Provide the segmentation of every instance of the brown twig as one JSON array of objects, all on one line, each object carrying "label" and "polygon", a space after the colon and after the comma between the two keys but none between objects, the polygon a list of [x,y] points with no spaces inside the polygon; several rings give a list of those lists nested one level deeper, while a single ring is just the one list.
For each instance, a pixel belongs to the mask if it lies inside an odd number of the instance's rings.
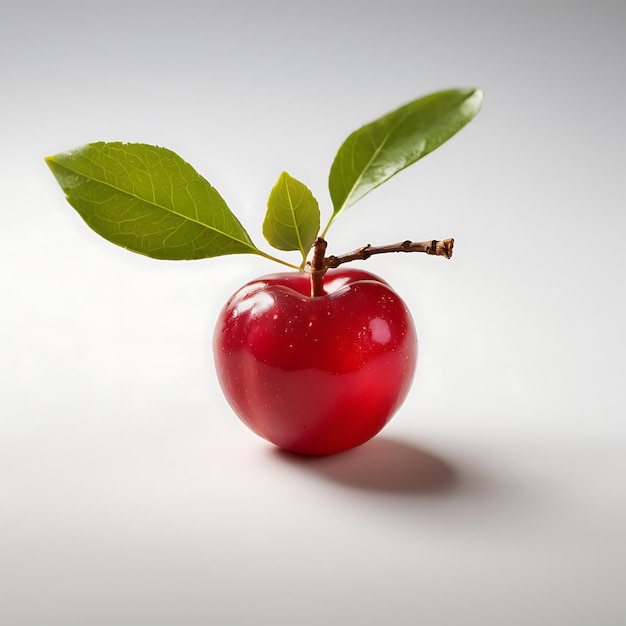
[{"label": "brown twig", "polygon": [[454,242],[454,239],[450,238],[442,241],[434,240],[422,242],[413,242],[408,240],[394,244],[373,247],[369,244],[358,249],[350,253],[339,256],[330,256],[325,259],[325,266],[328,268],[335,268],[344,263],[356,260],[365,260],[374,255],[379,254],[397,252],[424,252],[429,255],[444,256],[449,259],[452,255]]},{"label": "brown twig", "polygon": [[414,242],[407,240],[394,244],[379,246],[366,245],[352,252],[338,256],[333,255],[326,257],[327,242],[319,236],[314,243],[311,265],[311,293],[313,297],[324,295],[323,284],[323,278],[328,269],[337,268],[342,264],[356,260],[365,260],[374,255],[395,252],[423,252],[430,255],[443,256],[450,260],[453,252],[454,239],[434,240],[419,242]]}]

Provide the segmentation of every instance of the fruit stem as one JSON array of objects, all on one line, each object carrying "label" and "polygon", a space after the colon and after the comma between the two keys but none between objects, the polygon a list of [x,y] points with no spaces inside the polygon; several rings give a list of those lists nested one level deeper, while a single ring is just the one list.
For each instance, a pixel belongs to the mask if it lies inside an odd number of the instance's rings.
[{"label": "fruit stem", "polygon": [[327,242],[321,237],[317,237],[313,245],[313,254],[311,262],[311,297],[324,296],[323,283],[323,278],[328,268],[325,262],[326,260],[325,255],[327,247]]}]

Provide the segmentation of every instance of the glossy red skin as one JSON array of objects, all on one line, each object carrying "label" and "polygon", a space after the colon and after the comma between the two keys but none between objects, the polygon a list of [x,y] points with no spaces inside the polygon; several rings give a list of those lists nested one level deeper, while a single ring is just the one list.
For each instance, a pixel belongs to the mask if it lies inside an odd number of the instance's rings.
[{"label": "glossy red skin", "polygon": [[327,455],[343,451],[364,443],[380,431],[403,402],[412,382],[417,356],[417,337],[411,316],[403,300],[380,278],[364,271],[338,268],[329,271],[324,278],[325,296],[311,297],[310,274],[296,272],[269,275],[247,284],[232,297],[220,314],[214,334],[214,355],[219,380],[226,398],[240,419],[257,434],[280,447],[294,452],[312,455]]}]

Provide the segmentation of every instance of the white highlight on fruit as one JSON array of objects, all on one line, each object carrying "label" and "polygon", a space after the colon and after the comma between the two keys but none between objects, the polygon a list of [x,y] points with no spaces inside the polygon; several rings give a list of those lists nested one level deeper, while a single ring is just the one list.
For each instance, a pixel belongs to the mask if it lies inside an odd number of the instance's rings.
[{"label": "white highlight on fruit", "polygon": [[369,326],[370,331],[372,335],[373,340],[380,344],[384,344],[388,343],[391,339],[391,331],[388,324],[384,319],[379,318],[375,318],[370,321]]}]

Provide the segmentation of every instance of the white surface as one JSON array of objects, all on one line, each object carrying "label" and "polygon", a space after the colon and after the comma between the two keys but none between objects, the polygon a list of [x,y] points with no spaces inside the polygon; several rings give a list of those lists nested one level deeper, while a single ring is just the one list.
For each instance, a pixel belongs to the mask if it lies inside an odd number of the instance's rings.
[{"label": "white surface", "polygon": [[[624,205],[625,9],[618,3],[390,3],[382,7],[360,3],[257,3],[148,5],[19,5],[0,24],[2,107],[0,270],[0,623],[10,626],[261,624],[617,625],[625,622],[626,432],[624,408]],[[278,453],[238,423],[218,390],[210,352],[211,326],[228,295],[249,279],[277,268],[261,259],[241,257],[173,265],[138,257],[97,238],[69,207],[41,158],[98,139],[155,142],[178,151],[217,187],[258,243],[266,195],[283,168],[308,184],[328,215],[326,175],[338,144],[356,127],[417,96],[451,86],[482,86],[486,105],[475,121],[445,146],[376,191],[337,222],[329,236],[331,253],[345,252],[361,244],[455,236],[457,244],[453,261],[407,256],[368,260],[367,267],[390,281],[414,311],[421,342],[418,375],[408,400],[383,434],[358,450],[328,459],[303,459]]]}]

